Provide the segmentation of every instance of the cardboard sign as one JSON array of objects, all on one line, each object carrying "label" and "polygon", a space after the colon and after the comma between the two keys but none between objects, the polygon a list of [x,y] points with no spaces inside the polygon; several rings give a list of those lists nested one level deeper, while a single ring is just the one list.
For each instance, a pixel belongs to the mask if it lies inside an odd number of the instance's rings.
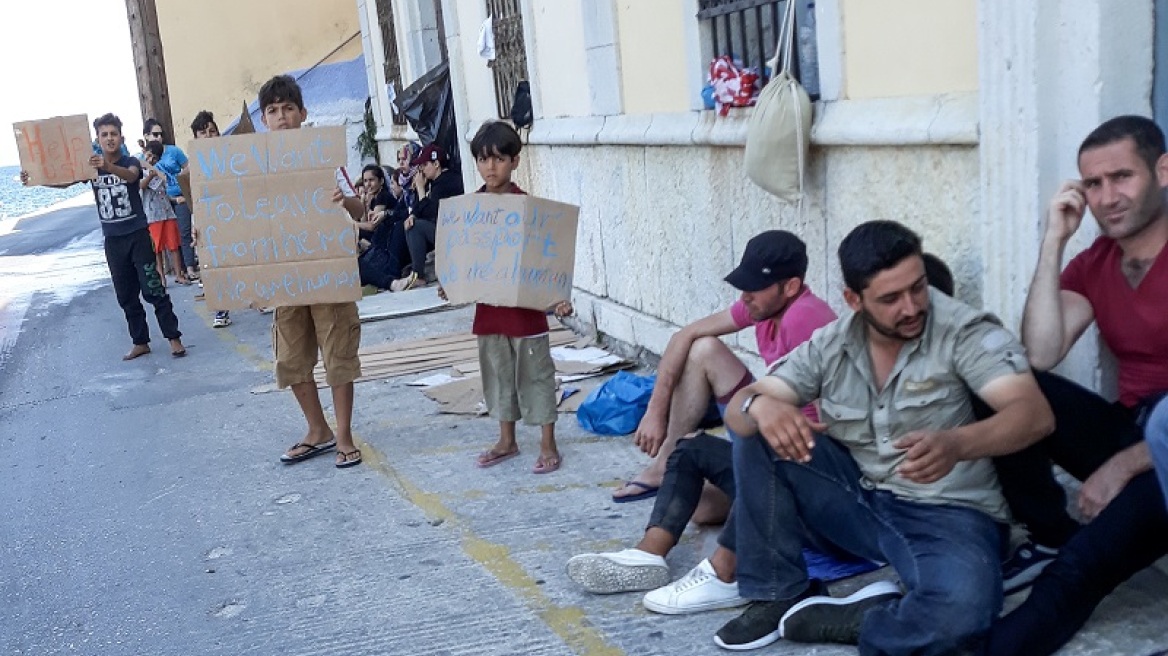
[{"label": "cardboard sign", "polygon": [[89,128],[89,121],[87,115],[74,115],[14,123],[13,127],[22,169],[29,171],[29,185],[50,185],[67,184],[96,178],[96,169],[89,166],[88,162],[94,151]]},{"label": "cardboard sign", "polygon": [[343,208],[332,201],[336,168],[348,161],[344,127],[332,127],[289,130],[194,140],[189,143],[193,221],[199,233],[197,247],[208,306],[217,310],[257,306],[277,307],[355,301],[362,297],[358,271],[356,229]]},{"label": "cardboard sign", "polygon": [[436,273],[451,303],[483,302],[494,305],[544,310],[558,301],[569,300],[571,296],[579,207],[521,194],[482,194],[476,193],[441,200],[436,235]]}]

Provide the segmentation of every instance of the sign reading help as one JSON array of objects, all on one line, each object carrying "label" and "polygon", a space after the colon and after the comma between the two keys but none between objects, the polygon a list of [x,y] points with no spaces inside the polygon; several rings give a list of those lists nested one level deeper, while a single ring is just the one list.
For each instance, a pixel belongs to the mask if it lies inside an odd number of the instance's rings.
[{"label": "sign reading help", "polygon": [[493,305],[544,310],[558,301],[570,299],[575,259],[575,248],[579,207],[526,195],[475,193],[441,200],[436,235],[436,271],[443,287],[452,303],[482,302]]},{"label": "sign reading help", "polygon": [[361,297],[355,227],[342,207],[332,201],[336,169],[346,163],[347,155],[344,127],[326,127],[268,132],[190,141],[191,202],[198,236],[197,247],[208,304],[214,310],[235,309],[254,305],[272,307],[355,301]]},{"label": "sign reading help", "polygon": [[73,115],[39,120],[14,123],[13,127],[22,169],[29,172],[29,185],[52,185],[67,184],[96,178],[96,170],[87,163],[94,152],[89,130],[89,121],[86,115]]}]

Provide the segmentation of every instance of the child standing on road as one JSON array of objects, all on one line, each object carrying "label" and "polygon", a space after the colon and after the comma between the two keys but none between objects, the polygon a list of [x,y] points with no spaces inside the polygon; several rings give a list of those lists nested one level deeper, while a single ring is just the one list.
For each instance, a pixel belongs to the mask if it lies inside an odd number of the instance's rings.
[{"label": "child standing on road", "polygon": [[[555,442],[555,424],[557,417],[555,370],[551,355],[547,320],[544,311],[523,308],[502,307],[479,303],[476,307],[472,330],[477,339],[484,395],[490,415],[499,421],[500,437],[495,445],[478,456],[477,466],[484,468],[493,466],[520,454],[516,439],[516,422],[521,418],[529,425],[541,425],[540,453],[532,470],[535,474],[551,473],[561,468],[562,459]],[[509,124],[492,121],[482,126],[472,141],[471,150],[484,183],[478,193],[526,193],[510,180],[518,164],[522,144],[518,134]],[[571,303],[563,300],[554,307],[555,316],[560,317],[573,313]]]},{"label": "child standing on road", "polygon": [[[192,131],[194,139],[211,138],[219,137],[220,133],[212,113],[206,110],[201,110],[196,115],[190,127]],[[217,310],[212,325],[215,329],[229,326],[232,322],[228,310]],[[192,247],[196,247],[197,239],[197,233],[192,224]],[[200,289],[202,284],[200,280]]]},{"label": "child standing on road", "polygon": [[[304,461],[336,448],[335,467],[346,468],[362,463],[361,452],[354,445],[351,429],[355,380],[360,376],[359,345],[361,331],[356,302],[349,302],[277,307],[274,316],[275,377],[278,388],[291,387],[308,425],[308,433],[281,456],[281,461],[288,464]],[[307,117],[301,90],[293,77],[282,75],[265,82],[259,93],[262,123],[271,131],[299,129]],[[319,352],[323,358],[327,383],[331,388],[337,427],[335,433],[329,426],[324,415],[313,374]],[[364,207],[359,198],[347,195],[338,187],[333,196],[333,201],[341,204],[354,221],[364,215]]]},{"label": "child standing on road", "polygon": [[180,252],[180,236],[176,214],[165,194],[166,182],[165,175],[155,168],[164,151],[162,142],[152,141],[144,144],[144,165],[143,176],[140,184],[143,206],[148,222],[148,226],[156,255],[156,267],[164,286],[166,282],[164,258],[169,257],[172,268],[176,275],[176,282],[181,285],[191,285],[185,274]]}]

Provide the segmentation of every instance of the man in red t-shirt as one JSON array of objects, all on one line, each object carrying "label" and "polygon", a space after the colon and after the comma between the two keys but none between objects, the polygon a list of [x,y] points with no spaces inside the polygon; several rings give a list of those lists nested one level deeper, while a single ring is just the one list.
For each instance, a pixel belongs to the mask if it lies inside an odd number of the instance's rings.
[{"label": "man in red t-shirt", "polygon": [[[613,501],[621,503],[654,497],[664,477],[667,462],[680,437],[694,431],[711,410],[711,398],[723,407],[736,392],[754,380],[748,369],[719,338],[754,326],[759,352],[767,366],[809,338],[816,329],[836,319],[835,313],[804,284],[807,265],[806,246],[798,237],[788,231],[772,230],[756,235],[747,244],[740,264],[725,280],[743,293],[731,307],[686,325],[670,339],[659,363],[656,382],[645,414],[633,438],[643,451],[654,458],[650,465],[614,493]],[[709,487],[694,521],[721,521],[716,515],[724,515],[729,504],[716,489]]]},{"label": "man in red t-shirt", "polygon": [[[1168,159],[1163,132],[1148,118],[1121,115],[1094,129],[1080,147],[1078,161],[1082,180],[1066,181],[1051,202],[1039,259],[1025,307],[1021,334],[1034,369],[1044,371],[1058,364],[1093,321],[1118,363],[1119,403],[1112,405],[1093,393],[1050,373],[1037,378],[1056,415],[1057,431],[1033,447],[998,460],[998,470],[1005,494],[1017,519],[1026,524],[1038,545],[1062,551],[1037,580],[1027,601],[994,627],[988,654],[1040,656],[1057,651],[1085,622],[1099,602],[1118,585],[1168,552],[1168,515],[1143,434],[1143,419],[1168,389],[1168,212],[1162,193],[1168,185]],[[1103,233],[1090,248],[1076,256],[1061,274],[1059,269],[1068,240],[1077,230],[1088,207]],[[1051,460],[1083,483],[1076,506],[1088,523],[1082,528],[1067,515],[1064,492],[1052,477]]]}]

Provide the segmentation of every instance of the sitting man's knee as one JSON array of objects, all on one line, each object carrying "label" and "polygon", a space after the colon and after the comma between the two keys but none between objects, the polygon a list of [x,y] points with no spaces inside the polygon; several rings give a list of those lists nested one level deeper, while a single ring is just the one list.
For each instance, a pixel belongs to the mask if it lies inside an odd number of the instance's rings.
[{"label": "sitting man's knee", "polygon": [[688,359],[692,362],[704,362],[709,360],[715,356],[730,353],[729,349],[718,337],[708,336],[697,338],[692,344],[688,354]]}]

